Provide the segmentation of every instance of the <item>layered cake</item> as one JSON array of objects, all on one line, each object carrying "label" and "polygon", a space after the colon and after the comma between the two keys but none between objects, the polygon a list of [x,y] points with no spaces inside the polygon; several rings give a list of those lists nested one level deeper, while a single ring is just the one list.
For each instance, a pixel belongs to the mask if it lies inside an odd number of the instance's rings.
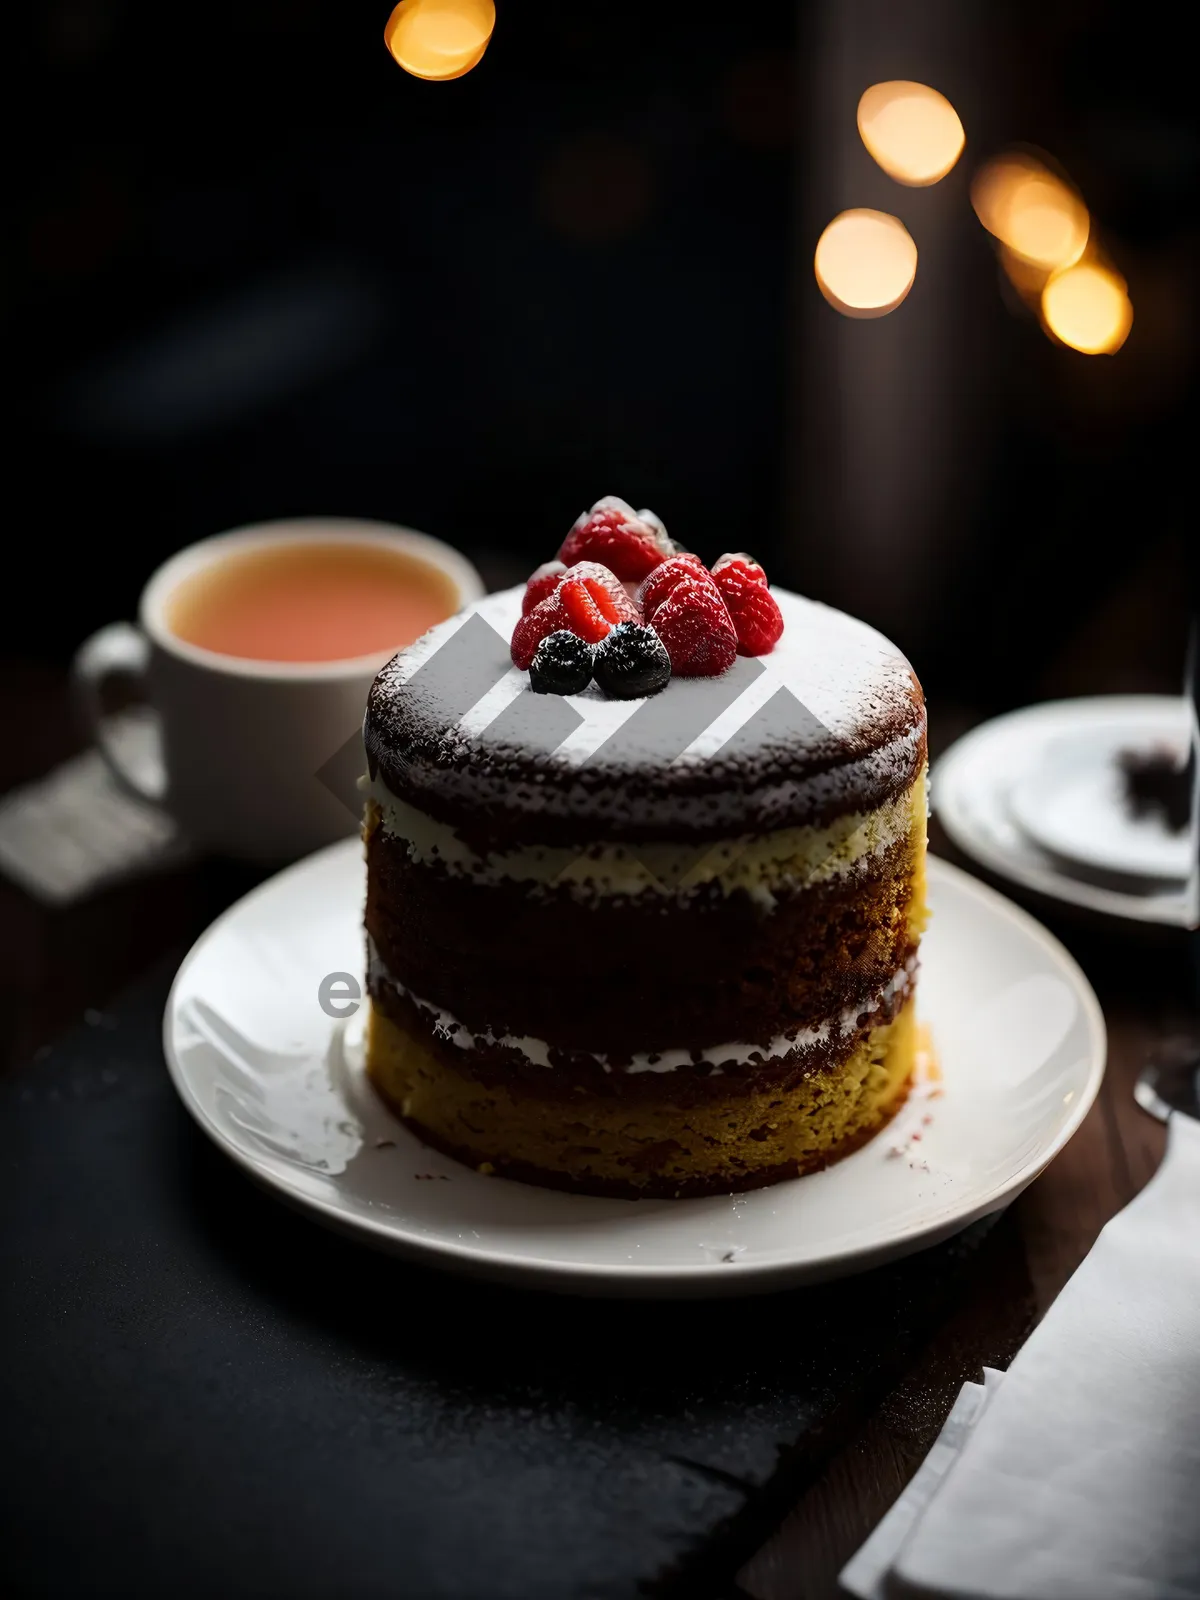
[{"label": "layered cake", "polygon": [[676,1197],[748,1189],[815,1170],[862,1145],[903,1103],[914,1062],[914,987],[924,907],[926,725],[922,691],[904,656],[875,630],[824,605],[775,589],[751,558],[733,554],[709,568],[670,542],[657,519],[605,500],[575,525],[559,556],[521,588],[490,596],[399,653],[378,676],[367,707],[368,1073],[381,1096],[423,1140],[482,1171],[592,1194]]}]

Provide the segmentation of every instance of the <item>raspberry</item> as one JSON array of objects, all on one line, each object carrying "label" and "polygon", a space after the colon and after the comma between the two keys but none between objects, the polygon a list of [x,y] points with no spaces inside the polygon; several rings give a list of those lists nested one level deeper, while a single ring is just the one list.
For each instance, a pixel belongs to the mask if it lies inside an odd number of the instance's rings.
[{"label": "raspberry", "polygon": [[587,559],[601,562],[620,579],[634,581],[642,578],[662,562],[671,551],[672,545],[661,523],[651,513],[652,521],[635,513],[627,503],[615,497],[605,497],[577,519],[559,552],[559,559],[568,565]]},{"label": "raspberry", "polygon": [[610,697],[623,699],[644,697],[659,692],[669,680],[671,673],[670,659],[662,642],[651,627],[635,622],[620,622],[595,649],[591,667],[597,684]]},{"label": "raspberry", "polygon": [[625,586],[608,567],[594,561],[580,561],[566,571],[562,578],[578,579],[596,594],[602,592],[608,596],[617,613],[617,620],[641,621],[641,616],[635,602],[631,599]]},{"label": "raspberry", "polygon": [[714,570],[714,581],[724,601],[736,632],[739,653],[748,656],[764,655],[771,651],[783,632],[784,623],[778,604],[763,581],[753,576],[752,571],[762,572],[755,563],[732,557],[726,564]]},{"label": "raspberry", "polygon": [[686,577],[694,578],[707,584],[712,584],[711,576],[698,557],[688,552],[669,558],[658,566],[644,579],[638,592],[638,601],[641,606],[646,621],[650,620],[657,608],[671,591]]},{"label": "raspberry", "polygon": [[557,575],[554,590],[524,614],[514,629],[510,646],[513,663],[523,670],[528,669],[539,642],[553,632],[567,629],[593,645],[605,636],[613,625],[622,621],[640,621],[640,614],[619,579],[607,568],[597,562],[579,562]]},{"label": "raspberry", "polygon": [[593,668],[593,648],[570,631],[560,630],[542,638],[535,651],[529,669],[530,687],[533,692],[563,695],[581,693],[591,680]]},{"label": "raspberry", "polygon": [[539,566],[528,580],[522,603],[522,615],[526,614],[555,591],[566,568],[561,561],[550,561]]},{"label": "raspberry", "polygon": [[556,596],[567,618],[566,626],[587,643],[594,644],[605,638],[615,624],[622,619],[614,599],[600,582],[594,579],[579,579],[568,577],[561,584]]},{"label": "raspberry", "polygon": [[683,546],[669,536],[661,518],[649,508],[639,508],[636,513],[637,518],[648,525],[656,536],[656,539],[667,555],[683,553]]},{"label": "raspberry", "polygon": [[746,552],[724,553],[713,566],[712,571],[714,577],[720,571],[733,571],[746,581],[755,582],[766,587],[768,582],[764,569]]},{"label": "raspberry", "polygon": [[721,595],[713,584],[689,577],[681,580],[655,611],[653,626],[666,647],[673,673],[679,676],[717,676],[729,669],[736,658],[738,643],[734,627]]},{"label": "raspberry", "polygon": [[560,590],[556,591],[537,604],[517,622],[512,636],[510,650],[513,663],[521,670],[527,670],[542,639],[554,632],[570,627],[560,596]]}]

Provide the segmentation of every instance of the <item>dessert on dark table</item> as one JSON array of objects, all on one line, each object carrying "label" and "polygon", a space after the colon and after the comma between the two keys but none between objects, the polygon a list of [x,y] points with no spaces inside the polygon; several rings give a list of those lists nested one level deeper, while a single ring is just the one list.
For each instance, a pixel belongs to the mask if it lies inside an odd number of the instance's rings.
[{"label": "dessert on dark table", "polygon": [[922,691],[905,657],[871,627],[769,584],[748,555],[725,556],[710,570],[671,542],[656,517],[608,499],[578,520],[558,555],[521,588],[488,597],[397,655],[376,678],[366,715],[369,990],[368,1073],[379,1092],[421,1138],[481,1170],[581,1192],[630,1196],[686,1196],[753,1188],[822,1167],[866,1142],[903,1103],[915,1060],[914,986],[924,907],[926,728]]}]

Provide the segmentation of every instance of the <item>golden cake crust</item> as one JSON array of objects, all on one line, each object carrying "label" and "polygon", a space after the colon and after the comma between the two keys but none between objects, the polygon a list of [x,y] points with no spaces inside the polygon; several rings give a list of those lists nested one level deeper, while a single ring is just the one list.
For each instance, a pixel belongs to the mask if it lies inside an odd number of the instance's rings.
[{"label": "golden cake crust", "polygon": [[742,1085],[689,1106],[679,1105],[666,1085],[657,1101],[635,1105],[583,1093],[569,1110],[557,1099],[546,1099],[462,1074],[373,1005],[368,1025],[368,1074],[381,1097],[421,1139],[475,1169],[576,1192],[621,1197],[690,1197],[757,1188],[820,1169],[870,1141],[905,1102],[917,1050],[914,1004],[909,998],[892,1019],[866,1031],[839,1062],[781,1089],[778,1085],[747,1093]]}]

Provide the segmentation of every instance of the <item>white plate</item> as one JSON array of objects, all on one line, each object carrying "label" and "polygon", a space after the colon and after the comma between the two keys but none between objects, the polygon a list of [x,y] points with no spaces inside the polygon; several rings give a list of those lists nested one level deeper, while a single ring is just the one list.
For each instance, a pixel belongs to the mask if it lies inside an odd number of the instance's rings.
[{"label": "white plate", "polygon": [[250,1175],[316,1218],[399,1254],[485,1277],[575,1293],[692,1296],[764,1291],[840,1275],[932,1244],[1006,1204],[1037,1175],[1069,1139],[1095,1097],[1103,1072],[1106,1034],[1094,993],[1070,956],[1035,920],[968,875],[940,861],[930,860],[931,925],[923,946],[919,1001],[943,1073],[939,1094],[914,1096],[890,1127],[867,1146],[827,1171],[746,1194],[701,1199],[622,1201],[567,1195],[476,1173],[426,1148],[379,1104],[362,1075],[355,1035],[361,1035],[362,1007],[344,1024],[331,1019],[320,1003],[321,985],[331,973],[362,973],[363,862],[360,843],[346,840],[283,872],[231,908],[202,936],[179,968],[163,1021],[166,1059],[184,1104],[215,1143]]},{"label": "white plate", "polygon": [[1032,840],[1057,857],[1092,871],[1167,882],[1181,889],[1190,871],[1191,842],[1187,830],[1175,834],[1158,815],[1136,816],[1130,810],[1120,757],[1127,751],[1148,752],[1158,746],[1176,754],[1181,765],[1186,753],[1187,725],[1182,700],[1160,717],[1141,705],[1044,746],[1038,760],[1013,787],[1009,802],[1017,823]]},{"label": "white plate", "polygon": [[[1160,737],[1178,738],[1187,731],[1185,703],[1178,697],[1140,695],[1072,699],[1035,705],[989,721],[958,740],[933,768],[930,790],[932,808],[956,845],[990,870],[1028,889],[1096,912],[1136,921],[1183,927],[1196,925],[1196,882],[1162,882],[1142,886],[1115,876],[1111,831],[1107,850],[1093,828],[1086,837],[1077,825],[1074,841],[1066,808],[1079,798],[1069,792],[1071,761],[1077,759],[1080,740],[1093,750],[1154,744]],[[1059,807],[1044,806],[1039,818],[1039,781],[1058,795]],[[1119,830],[1128,857],[1131,824]],[[1106,802],[1104,815],[1112,817],[1113,805]]]}]

